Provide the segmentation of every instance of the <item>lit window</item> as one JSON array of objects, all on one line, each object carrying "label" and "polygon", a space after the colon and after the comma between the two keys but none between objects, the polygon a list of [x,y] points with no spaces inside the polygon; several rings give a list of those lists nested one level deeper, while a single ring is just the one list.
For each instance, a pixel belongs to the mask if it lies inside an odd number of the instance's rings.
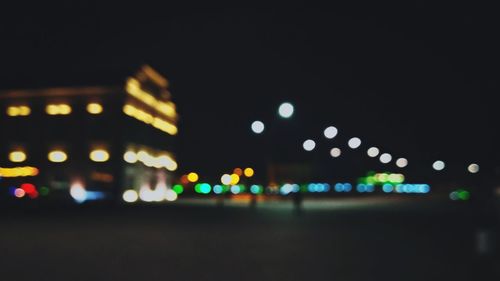
[{"label": "lit window", "polygon": [[105,161],[109,160],[109,153],[105,150],[101,149],[92,150],[89,156],[92,161],[97,162],[107,162]]},{"label": "lit window", "polygon": [[17,163],[25,161],[27,157],[25,153],[22,151],[13,151],[9,153],[9,159],[11,162],[15,162]]},{"label": "lit window", "polygon": [[102,105],[98,103],[89,103],[87,106],[87,111],[91,114],[98,114],[102,113],[103,109]]},{"label": "lit window", "polygon": [[50,104],[46,106],[46,113],[50,115],[67,115],[71,113],[72,111],[72,109],[70,105],[66,104]]},{"label": "lit window", "polygon": [[6,112],[8,116],[14,117],[17,116],[26,116],[30,115],[31,111],[30,107],[26,106],[27,105],[23,105],[21,106],[10,106],[8,107]]},{"label": "lit window", "polygon": [[49,161],[58,163],[63,162],[67,160],[67,155],[64,151],[58,150],[54,150],[50,152],[49,151],[48,157]]}]

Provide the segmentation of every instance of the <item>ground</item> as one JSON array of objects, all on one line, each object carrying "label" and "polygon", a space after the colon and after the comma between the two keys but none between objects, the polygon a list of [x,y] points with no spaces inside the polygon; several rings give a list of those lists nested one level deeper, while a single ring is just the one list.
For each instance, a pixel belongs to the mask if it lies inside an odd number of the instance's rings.
[{"label": "ground", "polygon": [[10,281],[35,280],[347,280],[499,280],[491,258],[478,256],[476,249],[477,228],[467,208],[455,204],[430,202],[423,200],[348,199],[333,201],[306,201],[301,215],[293,211],[291,202],[258,205],[255,210],[240,204],[227,204],[222,208],[209,204],[187,202],[166,206],[130,206],[110,208],[96,207],[4,210],[0,218],[0,280]]}]

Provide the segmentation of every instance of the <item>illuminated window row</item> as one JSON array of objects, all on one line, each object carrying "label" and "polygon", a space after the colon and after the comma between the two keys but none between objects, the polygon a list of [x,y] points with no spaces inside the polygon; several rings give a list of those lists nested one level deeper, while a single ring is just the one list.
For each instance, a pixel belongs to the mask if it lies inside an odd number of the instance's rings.
[{"label": "illuminated window row", "polygon": [[161,113],[171,118],[176,119],[177,115],[176,111],[175,104],[171,102],[163,102],[158,100],[152,95],[143,90],[140,86],[140,82],[134,78],[129,78],[126,85],[126,89],[127,93]]},{"label": "illuminated window row", "polygon": [[162,154],[155,156],[143,150],[139,150],[138,152],[132,151],[134,150],[129,150],[124,154],[123,158],[126,162],[131,164],[135,163],[140,162],[149,167],[164,168],[170,171],[175,171],[178,166],[177,162],[170,156],[166,154]]},{"label": "illuminated window row", "polygon": [[[49,161],[57,163],[65,162],[69,158],[66,152],[62,150],[53,150],[48,153],[47,157]],[[105,162],[109,160],[109,154],[106,150],[102,149],[95,149],[90,152],[89,157],[92,161],[97,162]],[[24,162],[27,158],[27,154],[23,151],[19,150],[16,150],[9,153],[8,157],[11,162],[18,163]]]},{"label": "illuminated window row", "polygon": [[178,131],[176,126],[170,122],[154,116],[132,105],[128,104],[123,107],[123,112],[127,115],[147,124],[149,124],[158,129],[167,133],[171,135],[176,135]]},{"label": "illuminated window row", "polygon": [[[67,115],[71,114],[72,110],[71,105],[64,103],[56,104],[52,103],[45,106],[45,112],[50,115]],[[23,116],[27,116],[31,114],[31,108],[26,105],[22,105],[18,106],[11,106],[7,107],[6,114],[12,117]],[[99,103],[88,103],[86,107],[88,113],[93,114],[99,114],[103,112],[103,106]]]}]

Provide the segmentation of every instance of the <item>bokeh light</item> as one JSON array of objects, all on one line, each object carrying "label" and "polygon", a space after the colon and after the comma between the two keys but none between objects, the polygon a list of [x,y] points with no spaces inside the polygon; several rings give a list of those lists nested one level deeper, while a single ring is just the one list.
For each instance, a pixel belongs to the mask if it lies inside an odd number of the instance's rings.
[{"label": "bokeh light", "polygon": [[98,103],[89,103],[86,108],[88,112],[88,113],[93,114],[98,114],[102,113],[103,109],[102,105]]},{"label": "bokeh light", "polygon": [[380,151],[379,150],[377,147],[370,147],[367,151],[368,156],[373,158],[378,156]]},{"label": "bokeh light", "polygon": [[354,149],[358,148],[361,144],[361,140],[357,137],[352,137],[354,138],[349,139],[348,144],[349,147],[353,149]]},{"label": "bokeh light", "polygon": [[294,107],[291,103],[285,102],[280,105],[278,111],[280,117],[285,118],[289,118],[293,115],[294,111]]},{"label": "bokeh light", "polygon": [[187,176],[188,181],[192,183],[197,182],[199,178],[198,174],[194,172],[190,172]]},{"label": "bokeh light", "polygon": [[169,189],[165,191],[165,198],[166,200],[172,202],[170,201],[174,201],[177,200],[178,196],[178,195],[174,190],[170,189]]},{"label": "bokeh light", "polygon": [[470,164],[467,169],[469,169],[467,170],[471,173],[478,173],[479,171],[479,165],[474,163],[472,164]]},{"label": "bokeh light", "polygon": [[304,150],[308,151],[312,151],[316,147],[316,143],[313,140],[309,139],[305,141],[304,140],[303,146]]},{"label": "bokeh light", "polygon": [[328,126],[324,131],[324,136],[328,139],[332,139],[338,134],[338,130],[337,128],[333,126]]},{"label": "bokeh light", "polygon": [[403,168],[407,166],[408,164],[408,160],[404,158],[400,158],[396,160],[396,164],[399,168]]},{"label": "bokeh light", "polygon": [[389,163],[392,159],[392,158],[391,154],[387,153],[383,153],[379,158],[380,162],[384,164],[385,164]]},{"label": "bokeh light", "polygon": [[13,162],[17,163],[25,161],[27,157],[25,152],[21,151],[13,151],[9,153],[9,157],[8,155],[10,161]]},{"label": "bokeh light", "polygon": [[258,120],[256,120],[251,124],[251,128],[254,133],[259,134],[263,133],[265,127],[264,123]]},{"label": "bokeh light", "polygon": [[130,189],[131,190],[127,190],[122,194],[122,198],[125,202],[130,203],[136,202],[139,198],[137,191]]},{"label": "bokeh light", "polygon": [[445,167],[445,163],[442,161],[440,160],[435,161],[432,165],[433,169],[437,171],[440,171],[444,169]]},{"label": "bokeh light", "polygon": [[221,183],[225,185],[230,185],[231,183],[231,175],[227,174],[225,174],[221,176]]},{"label": "bokeh light", "polygon": [[252,177],[254,174],[254,170],[252,168],[248,167],[244,169],[244,175],[247,177]]},{"label": "bokeh light", "polygon": [[90,152],[89,157],[92,161],[97,162],[105,162],[109,160],[109,154],[106,150],[102,149],[97,149]]},{"label": "bokeh light", "polygon": [[339,157],[341,155],[341,151],[340,149],[335,147],[336,148],[332,148],[330,151],[330,155],[335,158]]},{"label": "bokeh light", "polygon": [[50,152],[49,151],[48,157],[49,161],[58,163],[65,162],[67,159],[68,158],[66,153],[64,151],[60,150],[54,150]]}]

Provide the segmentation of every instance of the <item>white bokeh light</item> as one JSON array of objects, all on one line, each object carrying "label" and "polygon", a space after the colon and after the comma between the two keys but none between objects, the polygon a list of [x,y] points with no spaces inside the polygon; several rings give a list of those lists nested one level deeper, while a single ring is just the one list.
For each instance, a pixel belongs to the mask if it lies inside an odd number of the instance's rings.
[{"label": "white bokeh light", "polygon": [[330,151],[330,155],[335,158],[339,157],[341,154],[341,150],[338,148],[332,148]]},{"label": "white bokeh light", "polygon": [[332,139],[338,134],[338,130],[337,128],[333,126],[328,126],[324,131],[324,136],[328,139]]},{"label": "white bokeh light", "polygon": [[445,163],[443,161],[439,160],[438,160],[434,162],[432,166],[434,170],[439,171],[443,170],[445,167]]},{"label": "white bokeh light", "polygon": [[355,137],[351,138],[348,142],[348,146],[353,149],[354,149],[358,148],[361,144],[361,140],[357,137]]},{"label": "white bokeh light", "polygon": [[389,163],[392,159],[392,158],[391,154],[387,153],[383,153],[380,157],[379,159],[381,163],[385,164]]},{"label": "white bokeh light", "polygon": [[471,173],[478,173],[479,171],[479,165],[474,163],[472,165],[471,163],[468,167],[468,171]]},{"label": "white bokeh light", "polygon": [[283,118],[289,118],[293,115],[294,111],[294,107],[291,103],[285,102],[280,105],[278,111],[279,115]]},{"label": "white bokeh light", "polygon": [[254,121],[251,125],[251,128],[254,133],[259,134],[260,134],[264,131],[265,127],[264,123],[260,121],[256,120],[258,121]]},{"label": "white bokeh light", "polygon": [[316,147],[316,143],[313,140],[309,139],[305,141],[304,140],[303,146],[304,150],[308,151],[312,151]]},{"label": "white bokeh light", "polygon": [[399,168],[403,168],[407,166],[408,164],[408,160],[404,158],[400,158],[396,160],[396,164]]},{"label": "white bokeh light", "polygon": [[370,147],[367,151],[368,156],[374,158],[372,157],[377,157],[379,153],[379,149],[376,147]]}]

